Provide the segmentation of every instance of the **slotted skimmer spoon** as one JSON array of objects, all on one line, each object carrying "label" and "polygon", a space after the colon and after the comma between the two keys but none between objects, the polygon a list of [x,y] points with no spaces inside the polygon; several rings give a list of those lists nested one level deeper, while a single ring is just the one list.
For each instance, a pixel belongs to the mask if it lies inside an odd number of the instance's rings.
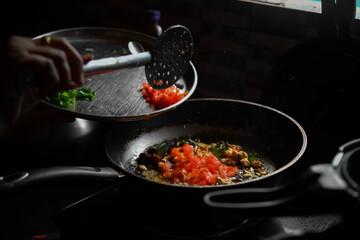
[{"label": "slotted skimmer spoon", "polygon": [[[146,78],[151,87],[159,90],[168,88],[176,82],[185,72],[190,63],[193,51],[193,41],[191,33],[186,27],[179,25],[174,25],[165,30],[155,41],[150,52],[144,52],[116,57],[103,58],[90,61],[82,66],[85,77],[126,68],[144,66],[145,64],[145,72]],[[26,69],[19,73],[15,84],[18,92],[21,92],[25,89],[41,84],[42,78],[30,70]]]},{"label": "slotted skimmer spoon", "polygon": [[151,49],[150,52],[144,52],[122,56],[92,60],[83,66],[83,71],[85,76],[89,76],[125,68],[141,66],[145,66],[145,72],[146,78],[151,87],[158,89],[166,89],[175,83],[183,74],[189,65],[193,50],[193,41],[191,33],[186,27],[179,25],[174,25],[165,30],[156,40]]}]

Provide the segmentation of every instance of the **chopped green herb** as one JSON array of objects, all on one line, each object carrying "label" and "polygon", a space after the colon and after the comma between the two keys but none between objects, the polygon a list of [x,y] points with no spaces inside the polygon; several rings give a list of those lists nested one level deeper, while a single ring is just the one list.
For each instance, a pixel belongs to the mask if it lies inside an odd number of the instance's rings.
[{"label": "chopped green herb", "polygon": [[259,159],[258,153],[254,152],[256,153],[248,153],[248,160],[251,161],[258,161]]},{"label": "chopped green herb", "polygon": [[91,88],[79,88],[79,89],[63,91],[64,92],[58,92],[58,93],[56,97],[47,97],[45,100],[50,103],[64,108],[71,109],[75,110],[76,101],[78,100],[91,101],[95,99],[96,97],[96,93],[91,91]]},{"label": "chopped green herb", "polygon": [[165,141],[167,140],[164,141],[160,143],[156,146],[156,154],[161,157],[163,157],[167,154],[169,147],[169,141]]},{"label": "chopped green herb", "polygon": [[210,148],[210,150],[214,155],[216,157],[219,159],[223,158],[224,156],[225,151],[229,148],[228,147],[225,143],[226,142],[222,141],[217,143],[216,144],[216,145]]},{"label": "chopped green herb", "polygon": [[91,91],[91,88],[79,88],[81,89],[77,89],[77,94],[76,99],[78,100],[91,101],[95,99],[96,97],[96,93]]}]

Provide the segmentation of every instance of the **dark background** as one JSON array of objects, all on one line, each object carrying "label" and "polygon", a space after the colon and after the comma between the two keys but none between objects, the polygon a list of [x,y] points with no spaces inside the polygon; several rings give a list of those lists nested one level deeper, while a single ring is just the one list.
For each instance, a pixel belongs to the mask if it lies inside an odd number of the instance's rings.
[{"label": "dark background", "polygon": [[[65,28],[89,26],[96,26],[121,28],[144,32],[146,23],[144,12],[149,8],[161,9],[162,14],[161,25],[165,28],[174,24],[181,24],[188,27],[194,36],[195,46],[195,53],[193,61],[199,73],[200,81],[196,96],[205,97],[223,97],[238,98],[256,101],[260,101],[265,81],[273,66],[283,53],[305,40],[317,38],[319,34],[319,14],[231,0],[170,0],[106,0],[102,1],[94,0],[82,1],[84,0],[42,1],[36,0],[34,1],[13,1],[2,8],[2,25],[5,29],[4,35],[17,34],[33,37],[54,30]],[[223,83],[219,86],[219,81]]]},{"label": "dark background", "polygon": [[[189,28],[194,38],[194,55],[192,60],[198,72],[199,84],[192,98],[212,97],[242,99],[266,104],[283,111],[293,117],[304,127],[309,139],[309,146],[302,161],[306,165],[318,162],[330,162],[340,145],[350,140],[360,137],[359,124],[360,120],[358,84],[360,67],[358,58],[359,46],[356,39],[360,32],[358,20],[351,20],[350,25],[351,38],[336,39],[322,36],[322,15],[313,13],[230,0],[103,0],[82,0],[44,1],[14,1],[3,3],[1,10],[1,41],[14,34],[32,37],[58,29],[89,26],[96,26],[128,29],[146,33],[145,26],[147,22],[144,13],[147,8],[156,8],[161,10],[162,15],[160,23],[164,28],[176,24],[181,24]],[[59,207],[92,192],[95,188],[103,186],[93,184],[94,188],[85,188],[75,194],[65,186],[45,187],[46,191],[35,190],[4,198],[2,213],[8,213],[11,218],[7,223],[16,222],[25,227],[13,226],[13,232],[23,229],[25,235],[34,234],[25,226],[39,213],[39,209],[48,215]],[[18,145],[16,149],[8,148],[13,142],[1,142],[1,173],[13,172],[20,168],[35,168],[40,166],[76,164],[90,165],[94,163],[85,161],[71,162],[64,157],[62,162],[39,162],[48,156],[39,155],[39,159],[26,159],[27,154],[34,153],[33,146]],[[93,147],[92,143],[84,142],[82,148]],[[41,153],[41,147],[37,146],[35,153]],[[42,230],[43,222],[39,221],[38,229]],[[74,184],[70,189],[79,189]],[[25,217],[17,218],[16,215],[22,216],[26,212]],[[10,203],[13,208],[5,208]],[[29,209],[28,201],[33,203]],[[62,194],[68,190],[70,194]]]}]

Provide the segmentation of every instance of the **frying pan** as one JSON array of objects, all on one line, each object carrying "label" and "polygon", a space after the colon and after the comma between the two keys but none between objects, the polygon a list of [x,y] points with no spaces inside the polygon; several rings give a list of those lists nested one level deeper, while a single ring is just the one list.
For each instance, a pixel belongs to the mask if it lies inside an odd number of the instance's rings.
[{"label": "frying pan", "polygon": [[[166,108],[158,110],[152,109],[150,105],[144,101],[141,91],[142,83],[146,82],[145,71],[145,67],[140,67],[128,68],[116,71],[89,77],[85,79],[84,87],[92,89],[97,95],[96,99],[90,102],[82,101],[77,101],[75,109],[66,109],[44,101],[42,103],[57,110],[65,112],[76,117],[94,120],[127,121],[131,121],[145,119],[161,114],[181,104],[192,95],[196,88],[197,84],[197,74],[194,65],[190,61],[190,65],[183,76],[179,79],[177,83],[183,86],[182,91],[188,91],[188,94],[180,101]],[[60,37],[65,38],[81,55],[90,54],[94,55],[94,60],[98,59],[112,57],[116,57],[129,54],[128,41],[135,41],[141,44],[148,51],[151,47],[156,38],[147,35],[132,31],[120,29],[97,27],[84,27],[78,28],[63,29],[37,36],[38,39],[43,36]]]},{"label": "frying pan", "polygon": [[[274,109],[258,104],[243,101],[211,99],[189,100],[184,107],[180,107],[166,115],[157,117],[154,121],[145,121],[133,123],[131,127],[120,125],[108,135],[106,145],[106,152],[109,159],[114,166],[127,174],[143,179],[137,170],[137,157],[149,147],[162,141],[186,137],[197,139],[207,143],[222,140],[241,145],[247,152],[258,152],[264,161],[264,167],[270,172],[267,176],[233,184],[236,185],[267,178],[284,170],[298,160],[304,152],[306,144],[306,136],[304,131],[298,123],[288,116]],[[185,185],[166,184],[172,187],[190,187]],[[223,187],[225,185],[213,185],[204,187],[211,188]],[[198,186],[190,186],[193,188],[205,188]]]},{"label": "frying pan", "polygon": [[[287,115],[275,109],[259,104],[238,100],[214,99],[193,99],[187,101],[174,110],[145,121],[120,123],[108,133],[105,143],[105,150],[112,167],[97,168],[81,167],[58,167],[36,170],[0,177],[0,189],[4,190],[26,185],[37,181],[82,178],[97,178],[111,180],[119,180],[119,171],[143,183],[147,182],[153,186],[159,185],[177,189],[181,188],[186,189],[205,189],[222,188],[230,186],[234,187],[252,182],[261,182],[286,170],[302,157],[307,144],[306,132],[296,121]],[[204,142],[208,142],[220,140],[225,140],[235,144],[239,144],[248,152],[258,152],[264,160],[264,165],[271,173],[262,177],[229,185],[195,186],[176,185],[154,182],[143,178],[137,170],[136,160],[140,153],[149,147],[168,139],[175,139],[179,137],[199,138]]]}]

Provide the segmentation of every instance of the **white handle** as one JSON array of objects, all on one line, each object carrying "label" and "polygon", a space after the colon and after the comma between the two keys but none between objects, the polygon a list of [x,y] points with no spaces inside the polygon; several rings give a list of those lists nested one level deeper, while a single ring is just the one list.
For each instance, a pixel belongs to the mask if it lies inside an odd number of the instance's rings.
[{"label": "white handle", "polygon": [[131,55],[133,54],[117,57],[113,57],[94,60],[89,61],[88,63],[83,66],[83,71],[85,75],[85,76],[89,76],[112,71],[129,67],[133,67],[142,66],[148,64],[151,60],[151,56],[150,52],[143,52],[135,55]]}]

